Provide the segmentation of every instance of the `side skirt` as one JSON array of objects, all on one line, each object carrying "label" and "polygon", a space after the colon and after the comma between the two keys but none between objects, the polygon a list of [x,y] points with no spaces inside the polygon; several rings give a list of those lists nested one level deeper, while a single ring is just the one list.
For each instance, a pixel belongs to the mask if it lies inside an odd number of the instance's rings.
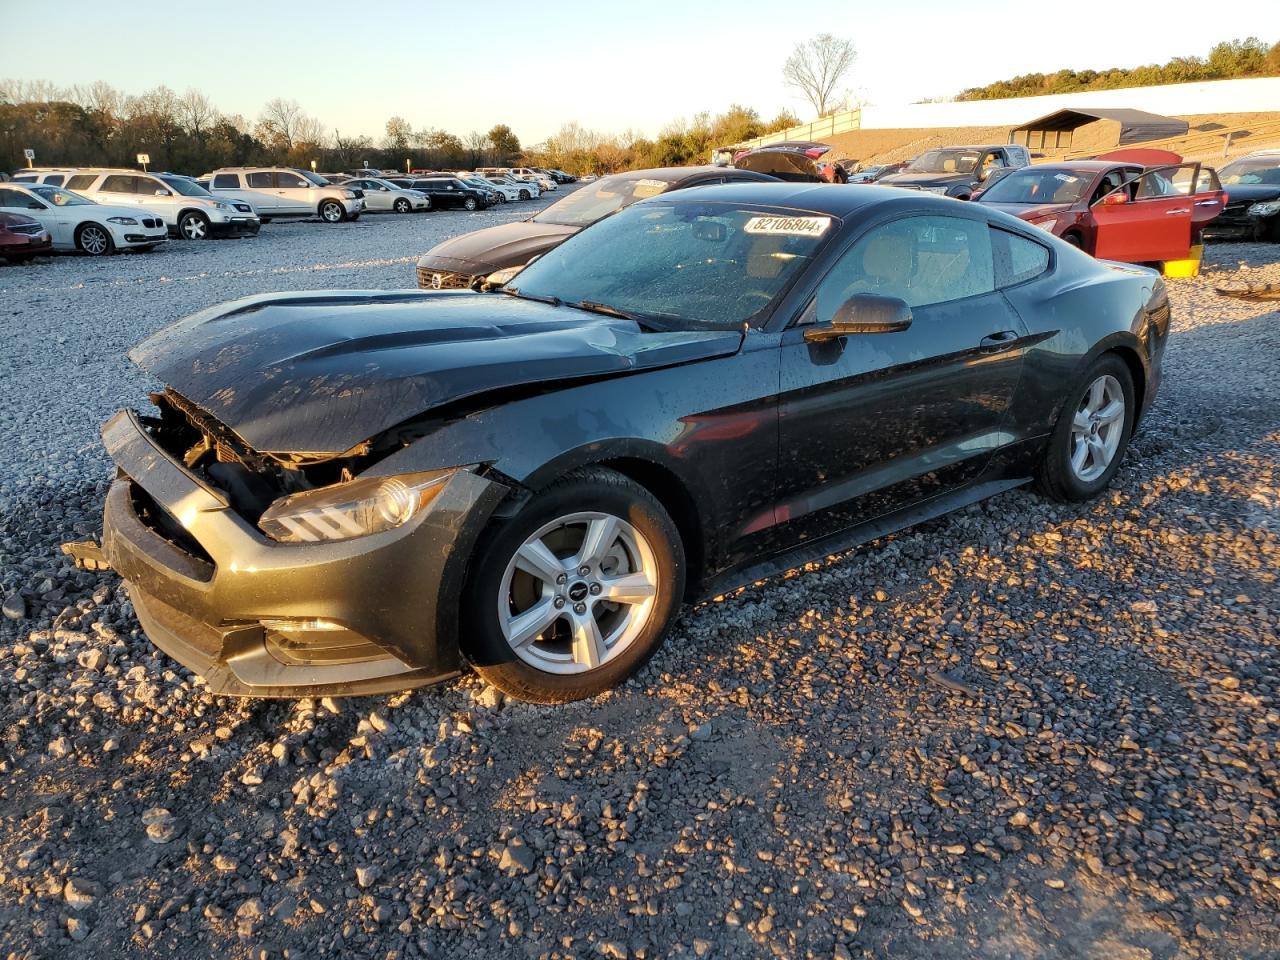
[{"label": "side skirt", "polygon": [[821,538],[804,542],[788,550],[744,567],[733,568],[718,575],[705,585],[698,600],[705,600],[858,546],[1029,483],[1031,477],[1016,477],[975,483],[901,510],[886,514],[865,523],[840,530]]}]

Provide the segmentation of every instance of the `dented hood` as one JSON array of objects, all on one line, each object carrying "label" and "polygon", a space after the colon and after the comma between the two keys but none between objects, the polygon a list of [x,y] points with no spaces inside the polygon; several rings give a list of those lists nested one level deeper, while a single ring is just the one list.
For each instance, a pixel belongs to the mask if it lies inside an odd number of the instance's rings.
[{"label": "dented hood", "polygon": [[743,335],[737,331],[646,332],[633,322],[501,295],[454,291],[335,291],[258,296],[223,304],[188,317],[146,339],[129,353],[134,362],[229,427],[253,448],[267,453],[341,454],[390,427],[443,404],[499,389],[559,381],[572,382],[708,359],[737,352]]},{"label": "dented hood", "polygon": [[433,248],[418,261],[418,267],[435,271],[473,275],[486,274],[508,267],[524,265],[534,256],[544,253],[579,231],[580,227],[537,222],[528,220],[494,226],[447,240]]}]

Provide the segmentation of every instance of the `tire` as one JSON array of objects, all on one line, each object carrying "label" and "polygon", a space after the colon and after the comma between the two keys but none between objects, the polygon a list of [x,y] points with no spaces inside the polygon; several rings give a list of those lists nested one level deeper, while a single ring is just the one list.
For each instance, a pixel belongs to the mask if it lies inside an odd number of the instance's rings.
[{"label": "tire", "polygon": [[498,199],[498,204],[504,204],[508,202],[508,199],[505,194],[499,194]]},{"label": "tire", "polygon": [[[1099,357],[1071,388],[1045,450],[1037,474],[1037,486],[1043,494],[1055,500],[1073,502],[1091,499],[1108,486],[1118,470],[1132,435],[1137,413],[1137,404],[1132,376],[1126,363],[1115,353],[1107,353]],[[1117,399],[1124,405],[1117,414],[1112,407]]]},{"label": "tire", "polygon": [[178,225],[179,236],[188,240],[202,240],[210,238],[209,221],[203,214],[195,211],[188,211],[179,218]]},{"label": "tire", "polygon": [[[614,471],[596,468],[573,472],[537,494],[515,517],[492,526],[476,549],[464,595],[461,629],[466,655],[482,678],[514,698],[537,703],[561,703],[592,697],[623,682],[657,652],[679,611],[685,583],[684,550],[678,531],[663,507],[649,491]],[[635,591],[632,600],[616,603],[596,598],[612,579],[623,580]],[[603,538],[584,563],[587,573],[565,565],[581,558],[590,531]],[[528,565],[516,566],[519,552],[548,562],[539,576]],[[518,652],[506,637],[522,626],[518,616],[525,615],[525,641]]]},{"label": "tire", "polygon": [[477,209],[478,204],[475,198],[471,197],[467,197],[464,201],[463,205],[466,210],[470,212]]},{"label": "tire", "polygon": [[412,206],[408,199],[400,198],[394,202],[393,207],[395,213],[402,214],[406,214],[411,212]]},{"label": "tire", "polygon": [[519,199],[522,200],[526,200],[526,201],[530,199],[530,194],[528,190],[521,189],[519,192]]},{"label": "tire", "polygon": [[272,217],[260,217],[260,224],[267,224],[272,222]]},{"label": "tire", "polygon": [[1068,233],[1061,238],[1068,244],[1078,249],[1082,249],[1082,242],[1080,236],[1074,233]]},{"label": "tire", "polygon": [[76,230],[75,239],[76,248],[87,255],[94,256],[106,256],[114,252],[114,243],[108,230],[97,223],[89,222],[80,225]]},{"label": "tire", "polygon": [[335,200],[326,200],[321,202],[318,208],[318,212],[321,219],[327,223],[341,223],[348,219],[346,211],[342,204]]}]

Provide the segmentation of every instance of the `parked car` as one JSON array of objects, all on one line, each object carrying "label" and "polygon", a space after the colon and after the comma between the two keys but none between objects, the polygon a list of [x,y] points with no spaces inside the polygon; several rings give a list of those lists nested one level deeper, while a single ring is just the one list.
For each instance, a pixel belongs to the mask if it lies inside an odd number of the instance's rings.
[{"label": "parked car", "polygon": [[493,192],[498,202],[508,202],[520,199],[519,187],[510,181],[491,180],[481,175],[465,171],[457,171],[456,175],[465,183]]},{"label": "parked car", "polygon": [[145,340],[130,355],[163,389],[151,418],[121,410],[102,429],[117,472],[105,500],[103,553],[124,580],[143,630],[160,648],[202,676],[210,694],[310,696],[381,692],[449,679],[469,664],[512,697],[554,704],[595,695],[624,681],[660,647],[685,600],[712,596],[1035,480],[1049,498],[1079,502],[1099,495],[1116,475],[1135,425],[1158,393],[1170,308],[1163,280],[1145,268],[1117,270],[989,206],[890,191],[751,183],[716,186],[655,197],[612,215],[545,254],[502,294],[468,292],[347,291],[268,294],[205,310]]},{"label": "parked car", "polygon": [[96,256],[129,249],[148,250],[167,240],[167,227],[160,217],[132,207],[103,205],[62,188],[45,184],[10,183],[0,186],[0,212],[23,214],[37,219],[51,233],[54,250],[77,251]]},{"label": "parked car", "polygon": [[522,200],[537,199],[541,194],[541,189],[537,184],[526,180],[516,180],[506,175],[488,173],[483,176],[487,181],[496,186],[509,188],[515,191],[517,199]]},{"label": "parked car", "polygon": [[258,234],[261,221],[250,204],[216,198],[187,177],[168,174],[153,174],[130,169],[85,168],[40,175],[37,182],[53,185],[55,179],[63,180],[66,189],[98,203],[125,207],[162,219],[169,235],[191,240],[199,240],[220,237],[249,237]]},{"label": "parked car", "polygon": [[380,178],[352,179],[344,184],[345,188],[361,190],[367,212],[393,212],[402,214],[431,209],[431,200],[426,194],[416,190],[410,189]]},{"label": "parked car", "polygon": [[845,183],[847,179],[844,169],[839,164],[829,163],[822,159],[831,149],[830,145],[815,142],[799,141],[786,141],[740,152],[734,155],[734,168],[767,174],[778,179],[791,182],[812,182]]},{"label": "parked car", "polygon": [[677,190],[719,183],[772,182],[775,178],[768,175],[716,166],[658,168],[620,173],[581,188],[523,221],[498,225],[446,240],[418,260],[417,283],[422,288],[446,289],[478,286],[486,281],[496,285],[512,279],[525,264],[586,227],[642,199]]},{"label": "parked car", "polygon": [[1134,263],[1148,263],[1187,259],[1207,224],[1223,212],[1225,197],[1215,171],[1196,162],[1149,167],[1117,160],[1084,160],[1038,165],[1017,170],[995,181],[975,197],[975,202],[1008,212],[1099,258]]},{"label": "parked car", "polygon": [[1220,172],[1221,181],[1229,196],[1223,214],[1209,226],[1208,235],[1214,238],[1237,238],[1280,242],[1280,151],[1261,151],[1235,160],[1223,167]]},{"label": "parked car", "polygon": [[458,177],[442,175],[415,180],[412,188],[428,195],[433,205],[439,208],[461,208],[470,211],[487,208],[490,204],[490,195],[477,188],[464,183]]},{"label": "parked car", "polygon": [[1029,165],[1031,160],[1029,152],[1025,146],[1010,144],[942,147],[928,150],[912,161],[900,172],[881,177],[877,182],[883,185],[920,190],[964,200],[970,199],[979,186],[987,180]]},{"label": "parked car", "polygon": [[366,207],[363,191],[345,184],[335,185],[317,174],[302,169],[270,167],[223,167],[209,173],[211,193],[216,196],[252,204],[264,221],[279,218],[306,218],[318,216],[323,222],[332,223],[357,220]]},{"label": "parked car", "polygon": [[50,232],[38,221],[24,214],[0,212],[0,258],[11,263],[27,262],[36,256],[47,254],[52,251],[52,238]]},{"label": "parked car", "polygon": [[849,174],[849,183],[871,183],[876,182],[885,177],[903,170],[909,165],[911,161],[902,161],[894,163],[869,165],[856,170]]}]

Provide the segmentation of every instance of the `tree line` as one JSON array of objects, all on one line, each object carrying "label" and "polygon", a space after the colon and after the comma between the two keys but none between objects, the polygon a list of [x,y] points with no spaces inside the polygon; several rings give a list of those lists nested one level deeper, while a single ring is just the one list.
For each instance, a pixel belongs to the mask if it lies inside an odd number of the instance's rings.
[{"label": "tree line", "polygon": [[138,95],[126,94],[104,82],[63,88],[44,81],[0,80],[0,162],[6,170],[25,166],[23,149],[34,149],[37,165],[134,167],[137,153],[149,153],[152,169],[200,174],[222,166],[269,164],[309,168],[313,159],[322,173],[362,166],[403,169],[407,160],[413,167],[446,169],[524,163],[558,167],[576,173],[607,173],[630,168],[705,162],[713,147],[737,142],[800,123],[786,110],[767,122],[753,109],[735,104],[719,115],[704,113],[668,124],[655,138],[590,131],[569,122],[544,143],[526,148],[507,123],[460,136],[434,128],[416,128],[401,116],[388,119],[383,138],[343,134],[310,115],[294,100],[272,98],[254,120],[219,110],[206,94],[192,88],[180,94],[163,85]]},{"label": "tree line", "polygon": [[1280,42],[1269,46],[1257,37],[1220,42],[1204,57],[1175,57],[1164,64],[1100,70],[1062,70],[1051,73],[1032,73],[965,90],[955,98],[963,101],[1000,99],[1121,88],[1280,75]]}]

